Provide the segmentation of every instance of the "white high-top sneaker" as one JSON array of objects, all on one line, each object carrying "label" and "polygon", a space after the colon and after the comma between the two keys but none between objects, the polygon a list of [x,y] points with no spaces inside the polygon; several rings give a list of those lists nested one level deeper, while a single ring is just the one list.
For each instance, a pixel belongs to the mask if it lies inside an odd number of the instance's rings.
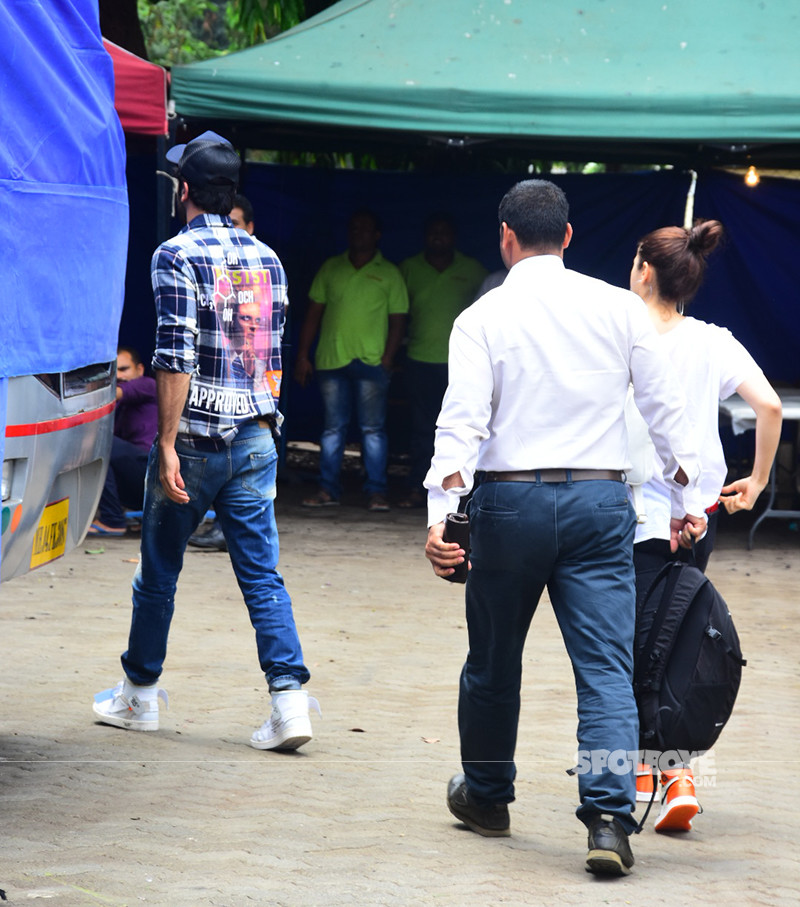
[{"label": "white high-top sneaker", "polygon": [[159,727],[159,698],[168,706],[168,697],[166,692],[155,684],[148,686],[138,686],[133,684],[126,678],[114,687],[96,694],[94,698],[93,709],[94,713],[101,722],[112,726],[139,731],[156,731]]},{"label": "white high-top sneaker", "polygon": [[692,820],[702,809],[697,799],[693,774],[688,766],[681,766],[663,771],[661,776],[662,790],[662,800],[661,811],[655,822],[654,827],[657,832],[668,831],[690,831],[692,827]]},{"label": "white high-top sneaker", "polygon": [[286,690],[272,693],[272,712],[261,728],[253,733],[250,742],[251,746],[260,750],[277,749],[297,749],[312,739],[312,730],[309,715],[310,708],[321,714],[318,702],[304,690]]}]

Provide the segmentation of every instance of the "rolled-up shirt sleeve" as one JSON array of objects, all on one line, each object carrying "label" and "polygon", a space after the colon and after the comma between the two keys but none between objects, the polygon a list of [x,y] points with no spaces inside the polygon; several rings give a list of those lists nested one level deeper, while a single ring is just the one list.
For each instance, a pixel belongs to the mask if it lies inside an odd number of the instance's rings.
[{"label": "rolled-up shirt sleeve", "polygon": [[[428,526],[443,521],[447,513],[456,511],[461,498],[472,490],[480,445],[489,435],[489,426],[494,385],[493,372],[488,346],[481,332],[472,335],[463,331],[463,314],[454,324],[449,343],[448,371],[449,382],[437,423],[434,455],[424,485],[428,491]],[[444,490],[443,480],[456,473],[461,473],[464,485]]]},{"label": "rolled-up shirt sleeve", "polygon": [[156,346],[152,360],[152,369],[180,373],[193,373],[196,368],[197,314],[196,305],[199,291],[193,270],[180,251],[161,246],[153,256],[151,264],[151,277],[154,293],[157,317]]}]

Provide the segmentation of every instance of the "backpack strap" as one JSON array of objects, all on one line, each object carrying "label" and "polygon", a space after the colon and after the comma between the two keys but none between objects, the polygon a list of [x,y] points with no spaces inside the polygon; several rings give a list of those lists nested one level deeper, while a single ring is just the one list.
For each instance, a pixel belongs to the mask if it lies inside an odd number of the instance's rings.
[{"label": "backpack strap", "polygon": [[634,834],[640,834],[644,827],[646,821],[654,802],[658,785],[658,774],[654,765],[651,770],[652,784],[652,790],[651,795],[644,813],[641,819],[632,832]]},{"label": "backpack strap", "polygon": [[660,581],[664,579],[664,587],[658,607],[642,651],[649,653],[646,664],[639,658],[634,671],[634,687],[641,690],[658,690],[675,641],[676,632],[697,592],[709,581],[698,569],[679,562],[670,562],[661,569],[642,600],[642,605],[646,602]]},{"label": "backpack strap", "polygon": [[[650,584],[644,595],[637,602],[637,610],[636,617],[638,621],[640,609],[650,596],[658,584],[669,572],[673,566],[679,565],[684,562],[675,559],[664,564]],[[691,539],[690,558],[689,564],[692,566],[697,566],[697,552],[695,539],[692,535]],[[662,594],[662,605],[664,599]]]}]

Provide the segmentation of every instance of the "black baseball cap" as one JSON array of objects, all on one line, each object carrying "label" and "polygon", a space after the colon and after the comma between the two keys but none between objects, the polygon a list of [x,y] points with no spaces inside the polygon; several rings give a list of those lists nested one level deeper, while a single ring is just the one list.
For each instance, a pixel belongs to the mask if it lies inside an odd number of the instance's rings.
[{"label": "black baseball cap", "polygon": [[167,151],[166,157],[171,163],[176,164],[181,175],[189,184],[200,187],[209,184],[223,185],[228,184],[237,185],[241,163],[240,158],[229,141],[212,131],[207,131],[185,144],[176,145]]}]

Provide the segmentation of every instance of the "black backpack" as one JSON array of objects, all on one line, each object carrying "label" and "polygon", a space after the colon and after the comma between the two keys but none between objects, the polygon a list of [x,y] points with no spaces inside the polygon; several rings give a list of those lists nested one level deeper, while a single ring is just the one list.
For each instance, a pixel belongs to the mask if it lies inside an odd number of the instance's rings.
[{"label": "black backpack", "polygon": [[743,660],[737,633],[726,603],[710,581],[696,566],[672,561],[662,568],[637,606],[634,659],[634,690],[640,719],[640,746],[643,750],[663,752],[676,751],[697,755],[711,748],[731,715],[740,683]]}]

